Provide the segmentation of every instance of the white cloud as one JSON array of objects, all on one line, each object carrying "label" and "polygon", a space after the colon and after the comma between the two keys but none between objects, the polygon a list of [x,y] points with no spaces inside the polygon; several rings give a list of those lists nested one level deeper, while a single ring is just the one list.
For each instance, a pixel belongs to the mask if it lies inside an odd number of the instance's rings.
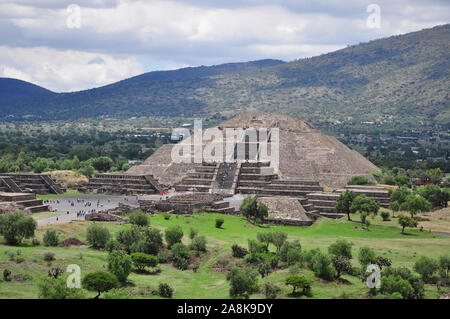
[{"label": "white cloud", "polygon": [[142,67],[138,61],[134,58],[126,58],[114,57],[109,55],[92,53],[72,50],[62,51],[43,47],[27,48],[11,48],[0,45],[0,76],[16,78],[34,83],[55,91],[72,91],[95,87],[111,83],[129,77],[137,75],[143,72]]}]

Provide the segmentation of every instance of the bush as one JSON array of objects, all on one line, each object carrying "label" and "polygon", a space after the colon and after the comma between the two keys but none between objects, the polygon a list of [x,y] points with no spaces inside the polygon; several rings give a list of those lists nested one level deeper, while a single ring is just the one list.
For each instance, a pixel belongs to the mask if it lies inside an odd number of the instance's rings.
[{"label": "bush", "polygon": [[300,243],[298,240],[291,242],[285,242],[281,248],[278,254],[281,261],[285,262],[291,265],[297,262],[301,261],[302,256],[301,253],[301,245]]},{"label": "bush", "polygon": [[358,258],[359,262],[364,269],[362,270],[365,271],[365,269],[369,264],[373,264],[376,262],[376,258],[374,250],[368,247],[361,247],[359,250],[358,254]]},{"label": "bush", "polygon": [[164,298],[172,298],[173,294],[173,290],[168,284],[164,283],[160,283],[159,285],[158,292],[159,296],[163,297]]},{"label": "bush", "polygon": [[244,299],[249,299],[250,295],[258,291],[258,273],[253,269],[249,268],[241,269],[237,267],[233,267],[227,274],[227,280],[230,281],[230,289],[229,294],[231,298]]},{"label": "bush", "polygon": [[311,261],[312,267],[312,269],[317,277],[321,278],[325,280],[333,280],[336,275],[336,272],[332,265],[331,260],[329,256],[320,252],[316,254],[315,254]]},{"label": "bush", "polygon": [[267,252],[265,244],[253,239],[249,239],[248,242],[248,249],[250,253],[250,254],[254,254],[263,253]]},{"label": "bush", "polygon": [[380,291],[384,294],[392,294],[396,293],[401,295],[405,299],[412,295],[414,290],[413,289],[411,285],[407,280],[403,279],[399,276],[396,276],[391,275],[387,276],[382,276],[381,281],[381,287]]},{"label": "bush", "polygon": [[410,269],[406,268],[398,268],[388,267],[383,270],[382,275],[382,280],[381,285],[383,290],[389,291],[393,291],[394,289],[383,288],[383,278],[390,276],[399,277],[403,279],[408,281],[413,289],[410,295],[407,296],[408,299],[419,299],[423,298],[424,294],[424,284],[422,280],[417,276],[412,273]]},{"label": "bush", "polygon": [[380,214],[384,222],[385,221],[389,221],[390,219],[390,215],[388,211],[382,211],[381,214]]},{"label": "bush", "polygon": [[174,226],[167,228],[165,231],[165,237],[169,250],[174,244],[181,243],[183,236],[183,232],[181,227],[179,226]]},{"label": "bush", "polygon": [[349,259],[343,256],[336,255],[332,255],[332,262],[335,269],[337,273],[336,277],[339,278],[342,273],[346,273],[351,274],[353,270]]},{"label": "bush", "polygon": [[411,183],[409,177],[408,177],[404,175],[397,175],[396,177],[395,175],[394,181],[397,186],[402,187],[400,186],[405,186],[409,188],[411,187]]},{"label": "bush", "polygon": [[302,289],[302,290],[299,295],[304,295],[310,297],[312,296],[311,289],[311,281],[300,275],[294,275],[286,278],[285,283],[285,284],[293,287],[292,295],[296,295],[297,289]]},{"label": "bush", "polygon": [[110,239],[105,246],[105,250],[109,252],[111,252],[115,250],[121,250],[121,246],[119,242],[118,241],[114,239]]},{"label": "bush", "polygon": [[368,213],[366,212],[362,212],[360,215],[360,217],[362,224],[366,224],[367,219],[368,215]]},{"label": "bush", "polygon": [[106,245],[110,238],[110,234],[108,229],[99,225],[95,223],[94,223],[87,228],[87,240],[88,242],[93,248],[98,249],[102,249],[106,247]]},{"label": "bush", "polygon": [[280,231],[276,231],[271,234],[271,241],[276,248],[277,252],[278,253],[285,242],[286,242],[287,238],[287,234],[284,232]]},{"label": "bush", "polygon": [[158,262],[159,263],[166,263],[167,261],[167,253],[165,251],[161,251],[157,254]]},{"label": "bush", "polygon": [[140,210],[139,210],[132,212],[130,215],[130,223],[139,226],[148,226],[149,224],[149,220],[147,214],[144,213]]},{"label": "bush", "polygon": [[353,176],[347,184],[350,185],[363,185],[374,184],[374,182],[370,181],[364,176]]},{"label": "bush", "polygon": [[37,222],[31,217],[26,217],[22,212],[18,211],[19,212],[14,212],[8,215],[0,215],[0,233],[5,239],[8,245],[19,245],[24,238],[33,238],[37,226]]},{"label": "bush", "polygon": [[57,246],[59,241],[57,233],[55,230],[47,230],[43,238],[43,242],[45,246]]},{"label": "bush", "polygon": [[129,229],[122,230],[118,233],[117,237],[117,241],[124,246],[130,251],[131,246],[136,243],[140,241],[143,237],[143,233],[141,229],[137,226],[135,225],[131,225],[133,226]]},{"label": "bush", "polygon": [[268,299],[276,299],[276,298],[278,294],[281,290],[279,287],[273,284],[266,282],[263,287],[264,294],[267,300]]},{"label": "bush", "polygon": [[55,254],[52,252],[45,252],[44,255],[44,260],[48,262],[50,262],[54,260],[55,260]]},{"label": "bush", "polygon": [[37,284],[38,288],[38,298],[43,299],[81,299],[85,297],[82,289],[74,289],[67,286],[67,276],[61,276],[56,279],[47,276],[40,279]]},{"label": "bush", "polygon": [[248,253],[247,249],[236,244],[235,244],[231,246],[232,252],[232,256],[236,258],[243,258]]},{"label": "bush", "polygon": [[377,214],[379,210],[380,206],[379,202],[378,202],[373,199],[362,194],[355,197],[350,207],[350,212],[352,213],[361,212],[372,213]]},{"label": "bush", "polygon": [[206,250],[206,238],[203,236],[198,236],[193,238],[190,247],[190,249],[193,250],[200,252],[205,252]]},{"label": "bush", "polygon": [[414,266],[414,270],[421,275],[423,281],[427,283],[430,283],[434,273],[438,270],[439,266],[438,262],[435,260],[431,258],[425,256],[421,256],[415,263]]},{"label": "bush", "polygon": [[337,241],[329,246],[328,249],[329,254],[342,257],[349,259],[352,259],[352,253],[351,249],[353,244],[352,243],[345,240],[337,240]]},{"label": "bush", "polygon": [[137,235],[138,241],[133,243],[129,249],[132,252],[141,252],[149,254],[156,255],[163,246],[163,241],[162,236],[160,230],[153,228],[147,228],[138,230],[141,234]]},{"label": "bush", "polygon": [[132,261],[130,256],[126,255],[123,251],[116,250],[108,254],[107,263],[107,270],[116,276],[120,283],[125,283],[131,271],[132,265]]},{"label": "bush", "polygon": [[431,203],[432,207],[437,208],[444,208],[448,206],[448,202],[450,199],[450,194],[446,191],[440,188],[439,186],[430,184],[423,187],[419,187],[418,189],[418,193],[427,200]]},{"label": "bush", "polygon": [[8,269],[4,269],[3,272],[3,280],[6,282],[11,280],[10,275],[11,277],[11,271]]},{"label": "bush", "polygon": [[163,213],[163,217],[165,220],[169,220],[171,218],[171,214],[169,213]]},{"label": "bush", "polygon": [[198,234],[198,230],[193,228],[190,228],[190,234],[189,236],[191,240],[195,238]]},{"label": "bush", "polygon": [[171,257],[173,261],[175,267],[181,270],[186,270],[188,267],[190,257],[189,254],[189,249],[184,244],[180,243],[175,243],[177,244],[174,244],[171,250]]},{"label": "bush", "polygon": [[148,267],[152,268],[157,266],[158,260],[156,256],[151,255],[139,252],[135,253],[132,253],[131,256],[132,261],[136,268],[140,271],[144,271],[146,267]]},{"label": "bush", "polygon": [[224,222],[224,219],[222,218],[217,218],[215,221],[215,227],[217,228],[221,228]]},{"label": "bush", "polygon": [[100,295],[102,293],[118,287],[119,284],[116,276],[110,273],[106,272],[98,271],[99,272],[88,273],[84,278],[82,282],[82,287],[89,291],[93,291],[99,293],[93,298],[97,299]]}]

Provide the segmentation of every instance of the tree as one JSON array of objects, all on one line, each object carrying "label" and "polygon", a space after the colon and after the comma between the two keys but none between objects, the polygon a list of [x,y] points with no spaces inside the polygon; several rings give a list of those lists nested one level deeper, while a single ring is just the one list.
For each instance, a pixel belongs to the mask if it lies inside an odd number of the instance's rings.
[{"label": "tree", "polygon": [[414,267],[414,271],[415,271],[421,275],[423,281],[426,282],[430,282],[431,279],[434,273],[438,270],[439,266],[438,262],[435,260],[431,258],[424,256],[422,256],[415,262]]},{"label": "tree", "polygon": [[343,214],[347,214],[348,220],[351,220],[350,215],[350,208],[352,204],[353,201],[356,197],[357,196],[355,192],[349,190],[345,190],[347,191],[342,192],[335,205],[335,212]]},{"label": "tree", "polygon": [[236,258],[243,258],[248,253],[247,249],[236,244],[233,244],[231,248],[232,248],[232,256]]},{"label": "tree", "polygon": [[421,196],[417,196],[412,194],[407,196],[405,202],[400,205],[400,209],[404,211],[409,211],[412,219],[416,213],[421,212],[427,212],[431,210],[431,205],[426,199]]},{"label": "tree", "polygon": [[350,185],[363,185],[374,184],[374,183],[370,181],[364,176],[353,176],[348,182],[347,184]]},{"label": "tree", "polygon": [[400,276],[389,275],[387,276],[382,276],[381,279],[381,284],[380,291],[384,294],[391,294],[398,293],[405,299],[412,295],[414,290],[410,283],[406,280],[400,277]]},{"label": "tree", "polygon": [[394,181],[397,186],[402,186],[411,187],[411,182],[409,178],[410,177],[404,176],[406,175],[402,175],[398,174],[400,175],[395,176]]},{"label": "tree", "polygon": [[368,247],[361,247],[359,250],[358,254],[358,258],[359,262],[363,268],[366,268],[369,264],[373,264],[376,262],[376,258],[374,250]]},{"label": "tree", "polygon": [[[404,187],[399,187],[399,188],[392,191],[390,197],[391,205],[391,209],[395,210],[393,211],[398,211],[400,207],[400,205],[406,201],[407,196],[412,194],[412,192],[407,188],[403,186]],[[395,205],[394,207],[392,206]],[[398,209],[393,209],[396,208]]]},{"label": "tree", "polygon": [[169,250],[174,244],[178,243],[181,243],[181,241],[183,237],[183,232],[181,227],[177,225],[178,226],[172,226],[166,229],[165,232],[165,237]]},{"label": "tree", "polygon": [[267,262],[263,262],[258,265],[258,271],[262,278],[263,278],[269,273],[271,269],[271,265]]},{"label": "tree", "polygon": [[332,261],[333,265],[336,270],[337,274],[336,277],[339,278],[342,273],[351,273],[352,271],[352,267],[349,259],[343,256],[335,255],[333,256],[332,257]]},{"label": "tree", "polygon": [[77,155],[74,155],[73,159],[71,163],[71,165],[72,169],[77,170],[80,168],[80,163],[79,159]]},{"label": "tree", "polygon": [[320,252],[313,256],[311,260],[312,268],[312,269],[317,277],[327,280],[332,280],[334,279],[336,274],[335,270],[332,266],[331,258],[327,255]]},{"label": "tree", "polygon": [[67,285],[67,276],[61,276],[56,279],[47,276],[40,278],[37,285],[38,289],[38,298],[43,299],[81,299],[85,297],[82,289],[69,288]]},{"label": "tree", "polygon": [[128,277],[131,271],[132,265],[132,261],[130,256],[125,254],[122,250],[115,250],[108,254],[107,263],[107,267],[108,271],[115,275],[121,284],[126,283]]},{"label": "tree", "polygon": [[140,272],[144,271],[146,267],[148,267],[152,268],[157,266],[158,262],[158,260],[156,256],[151,255],[144,253],[138,252],[136,253],[132,253],[131,256],[132,261],[135,266]]},{"label": "tree", "polygon": [[94,158],[94,160],[92,162],[92,166],[97,170],[103,172],[110,170],[113,164],[113,161],[108,157],[104,156],[102,157]]},{"label": "tree", "polygon": [[410,217],[403,215],[399,215],[398,220],[398,222],[402,228],[402,232],[400,233],[404,234],[404,231],[405,227],[409,227],[414,228],[412,227],[417,227],[417,223],[418,224],[416,220]]},{"label": "tree", "polygon": [[227,274],[227,280],[230,281],[230,289],[229,293],[231,298],[240,299],[248,299],[250,295],[258,291],[258,273],[253,269],[249,268],[241,269],[237,267],[233,267]]},{"label": "tree", "polygon": [[244,200],[240,207],[240,212],[246,217],[247,221],[253,220],[253,222],[258,223],[264,223],[265,218],[267,218],[268,214],[268,207],[263,203],[258,203],[256,198],[255,197],[247,196]]},{"label": "tree", "polygon": [[280,249],[279,253],[278,251],[278,256],[280,257],[281,261],[286,262],[290,265],[300,261],[302,257],[301,252],[301,245],[300,243],[298,240],[291,242],[286,241]]},{"label": "tree", "polygon": [[278,253],[285,242],[286,242],[287,238],[287,234],[284,232],[280,231],[277,231],[273,232],[271,237],[271,241],[274,245],[276,248],[277,253]]},{"label": "tree", "polygon": [[258,232],[257,235],[257,240],[264,244],[265,246],[265,250],[268,251],[269,244],[272,242],[272,233],[268,232]]},{"label": "tree", "polygon": [[362,194],[355,197],[350,207],[350,211],[351,213],[362,212],[372,213],[377,214],[381,205],[378,202],[373,199]]},{"label": "tree", "polygon": [[147,214],[146,214],[140,210],[136,210],[130,214],[130,223],[139,226],[148,226],[149,222]]},{"label": "tree", "polygon": [[110,273],[106,272],[98,271],[99,272],[88,273],[84,278],[82,282],[82,287],[89,291],[98,292],[94,299],[98,299],[101,293],[106,292],[110,290],[119,286],[118,280],[116,276]]},{"label": "tree", "polygon": [[428,170],[427,173],[430,177],[434,185],[435,184],[439,184],[442,179],[443,174],[440,168],[439,167],[437,168]]},{"label": "tree", "polygon": [[58,236],[56,231],[54,230],[47,230],[43,238],[43,242],[45,246],[57,246],[58,244]]},{"label": "tree", "polygon": [[171,288],[168,284],[164,283],[160,283],[159,285],[158,292],[159,296],[163,297],[164,298],[171,298],[173,295],[173,288]]},{"label": "tree", "polygon": [[352,259],[352,252],[351,250],[353,243],[347,241],[343,239],[339,239],[334,243],[329,246],[328,249],[329,254],[330,254],[334,256],[338,256],[343,257],[348,259]]},{"label": "tree", "polygon": [[444,208],[448,206],[448,202],[450,199],[450,195],[448,191],[442,190],[439,186],[430,184],[423,187],[418,188],[418,193],[432,204],[432,207],[440,208]]},{"label": "tree", "polygon": [[186,270],[188,267],[190,258],[189,251],[188,247],[183,244],[180,242],[173,245],[171,251],[171,257],[173,261],[175,267],[181,270]]},{"label": "tree", "polygon": [[0,234],[3,235],[8,245],[19,245],[23,239],[34,237],[34,234],[37,226],[37,222],[31,217],[26,217],[23,212],[17,211],[5,216],[0,214]]},{"label": "tree", "polygon": [[312,295],[311,292],[311,281],[300,275],[294,275],[287,277],[285,281],[285,285],[292,286],[292,295],[294,296],[296,293],[297,289],[302,289],[300,295],[304,295],[309,297]]},{"label": "tree", "polygon": [[256,213],[255,222],[258,223],[263,224],[265,220],[268,216],[268,208],[264,203],[260,203],[259,202],[257,211]]},{"label": "tree", "polygon": [[279,287],[273,284],[266,282],[263,287],[264,292],[266,299],[275,299],[281,290]]},{"label": "tree", "polygon": [[98,249],[102,249],[106,247],[106,245],[110,238],[110,233],[108,229],[99,225],[95,223],[94,223],[87,228],[87,241],[93,248]]},{"label": "tree", "polygon": [[380,268],[381,270],[384,267],[390,267],[392,264],[391,260],[389,258],[381,257],[383,256],[378,256],[376,259],[376,263]]},{"label": "tree", "polygon": [[441,272],[441,277],[447,279],[449,278],[450,266],[450,255],[443,255],[439,257],[439,268]]},{"label": "tree", "polygon": [[197,236],[193,238],[190,247],[190,249],[193,250],[200,252],[205,252],[206,250],[206,238],[203,236]]}]

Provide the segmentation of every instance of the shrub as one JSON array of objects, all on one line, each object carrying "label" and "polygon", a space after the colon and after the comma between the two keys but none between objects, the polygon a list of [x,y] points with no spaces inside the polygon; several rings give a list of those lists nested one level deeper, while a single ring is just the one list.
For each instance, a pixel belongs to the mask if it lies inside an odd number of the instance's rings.
[{"label": "shrub", "polygon": [[285,242],[281,248],[278,254],[281,261],[286,262],[290,265],[295,263],[301,260],[301,246],[300,242],[298,240],[291,242]]},{"label": "shrub", "polygon": [[311,261],[312,265],[312,269],[317,277],[327,280],[333,280],[336,274],[336,270],[332,267],[331,260],[329,256],[320,252],[316,254],[315,254]]},{"label": "shrub", "polygon": [[258,291],[258,274],[255,270],[251,268],[247,268],[241,269],[237,267],[233,267],[227,274],[227,280],[230,281],[230,289],[229,294],[231,298],[248,299],[250,295]]},{"label": "shrub", "polygon": [[188,246],[187,248],[183,243],[178,243],[174,244],[171,250],[171,257],[173,261],[175,267],[181,270],[186,270],[188,267],[189,259],[190,259]]},{"label": "shrub", "polygon": [[352,259],[352,253],[351,249],[353,244],[352,243],[345,240],[341,239],[332,244],[328,247],[328,251],[331,255],[343,257],[348,259]]},{"label": "shrub", "polygon": [[236,258],[243,258],[248,253],[247,249],[236,244],[235,244],[231,246],[232,252],[232,256]]},{"label": "shrub", "polygon": [[152,268],[157,266],[158,260],[156,256],[151,255],[139,252],[135,253],[132,253],[131,256],[132,261],[136,268],[140,271],[144,271],[146,267],[148,267]]},{"label": "shrub", "polygon": [[161,251],[157,254],[158,262],[159,263],[166,263],[167,261],[167,253],[165,251]]},{"label": "shrub", "polygon": [[286,242],[287,238],[287,234],[284,232],[280,231],[276,231],[271,234],[271,241],[276,248],[277,252],[278,253],[285,242]]},{"label": "shrub", "polygon": [[361,212],[360,217],[362,224],[365,224],[367,220],[368,214],[367,212]]},{"label": "shrub", "polygon": [[268,299],[276,299],[276,298],[278,294],[281,290],[279,287],[273,284],[266,282],[263,287],[264,294],[267,300]]},{"label": "shrub", "polygon": [[37,222],[31,217],[26,217],[23,213],[18,211],[19,212],[14,212],[8,215],[0,215],[0,233],[5,239],[8,245],[19,245],[24,238],[33,238],[37,226]]},{"label": "shrub", "polygon": [[174,244],[181,243],[183,236],[183,232],[181,227],[179,226],[173,226],[171,227],[170,227],[165,230],[165,237],[169,250]]},{"label": "shrub", "polygon": [[418,189],[418,193],[427,200],[431,203],[432,207],[439,208],[444,208],[448,206],[448,202],[450,199],[450,194],[446,191],[440,188],[439,186],[430,184],[423,187],[419,187]]},{"label": "shrub", "polygon": [[439,266],[438,262],[435,260],[431,258],[425,256],[421,256],[415,263],[414,266],[414,270],[421,275],[423,281],[430,283],[434,273],[438,270]]},{"label": "shrub", "polygon": [[163,217],[165,220],[169,220],[171,218],[171,214],[169,213],[163,213]]},{"label": "shrub", "polygon": [[102,293],[118,287],[119,284],[116,276],[110,273],[106,272],[99,271],[97,272],[90,273],[85,276],[82,282],[82,287],[87,290],[97,292],[97,295],[93,298],[97,299],[100,295]]},{"label": "shrub", "polygon": [[58,244],[58,236],[56,231],[54,230],[47,230],[43,238],[43,242],[45,246],[57,246]]},{"label": "shrub", "polygon": [[268,250],[266,250],[266,246],[265,244],[253,239],[249,239],[248,242],[248,249],[251,255],[252,254],[264,253]]},{"label": "shrub", "polygon": [[265,275],[270,274],[269,273],[271,269],[271,265],[267,262],[263,262],[258,265],[258,271],[262,278],[266,277],[265,276]]},{"label": "shrub", "polygon": [[363,185],[374,184],[374,182],[370,181],[364,176],[353,176],[348,182],[347,184],[350,185]]},{"label": "shrub", "polygon": [[411,187],[411,183],[409,177],[408,177],[404,175],[397,175],[396,177],[395,175],[394,181],[396,185],[402,187],[400,186],[405,186],[410,188]]},{"label": "shrub", "polygon": [[191,243],[190,248],[192,250],[204,252],[206,251],[206,238],[203,236],[198,236],[193,238]]},{"label": "shrub", "polygon": [[221,228],[224,222],[224,219],[222,218],[217,218],[215,221],[215,227],[217,228]]},{"label": "shrub", "polygon": [[160,283],[159,285],[158,292],[159,296],[163,297],[164,298],[172,298],[173,294],[173,288],[171,288],[168,284],[164,283]]},{"label": "shrub", "polygon": [[3,280],[5,281],[9,281],[11,280],[10,275],[11,277],[11,271],[8,269],[4,269],[3,272]]},{"label": "shrub", "polygon": [[139,210],[132,212],[130,215],[130,223],[139,226],[148,226],[149,224],[149,220],[147,214],[146,214],[140,210]]},{"label": "shrub", "polygon": [[268,232],[258,232],[257,235],[257,240],[264,244],[265,246],[265,250],[268,251],[269,245],[272,241],[273,237],[272,238],[272,233]]},{"label": "shrub", "polygon": [[94,248],[97,249],[101,249],[106,247],[106,244],[110,238],[110,234],[108,229],[99,225],[95,223],[94,223],[87,228],[87,240],[90,245]]},{"label": "shrub", "polygon": [[129,249],[130,252],[142,252],[154,255],[156,255],[159,251],[163,245],[163,241],[161,233],[159,229],[153,228],[139,229],[140,234],[136,237],[140,238],[138,241],[133,243]]},{"label": "shrub", "polygon": [[311,281],[300,275],[294,275],[292,276],[286,277],[285,284],[293,287],[292,295],[296,295],[297,289],[302,289],[302,290],[299,295],[304,295],[310,297],[312,296],[311,289]]},{"label": "shrub", "polygon": [[383,256],[378,256],[376,259],[376,263],[380,268],[381,270],[384,267],[390,267],[392,264],[391,260],[389,258],[381,257]]},{"label": "shrub", "polygon": [[450,255],[443,255],[439,257],[439,267],[441,274],[440,274],[442,278],[446,278],[447,279],[449,278],[450,266]]},{"label": "shrub", "polygon": [[373,264],[376,262],[376,258],[374,250],[368,247],[361,247],[359,250],[358,254],[358,258],[359,262],[364,269],[362,270],[365,271],[365,269],[369,264]]},{"label": "shrub", "polygon": [[105,250],[109,252],[111,252],[115,250],[121,250],[121,246],[119,242],[118,241],[114,239],[110,239],[105,246]]},{"label": "shrub", "polygon": [[191,240],[195,238],[198,234],[198,230],[193,228],[190,228],[190,234],[189,236]]},{"label": "shrub", "polygon": [[120,283],[125,283],[131,271],[132,265],[132,261],[130,256],[126,255],[122,250],[116,250],[109,253],[107,260],[107,270],[116,276]]},{"label": "shrub", "polygon": [[406,268],[398,268],[388,267],[383,270],[382,275],[382,288],[383,286],[383,278],[390,276],[396,276],[408,281],[413,289],[412,293],[406,298],[411,299],[419,299],[423,298],[424,294],[424,284],[422,280],[417,276],[412,273],[410,269]]},{"label": "shrub", "polygon": [[385,221],[389,221],[390,219],[390,215],[388,211],[382,211],[381,214],[380,214],[384,222]]},{"label": "shrub", "polygon": [[361,212],[372,213],[377,214],[379,210],[380,206],[379,202],[378,202],[373,199],[362,194],[355,197],[350,207],[350,212],[352,213]]},{"label": "shrub", "polygon": [[44,260],[48,262],[50,262],[54,260],[55,260],[55,254],[52,252],[45,252],[44,255]]},{"label": "shrub", "polygon": [[124,246],[130,251],[131,246],[135,243],[139,242],[143,237],[143,232],[138,226],[134,225],[129,229],[122,230],[118,233],[117,237],[117,241]]},{"label": "shrub", "polygon": [[81,299],[85,297],[82,289],[72,289],[67,286],[67,276],[61,276],[56,279],[47,276],[40,279],[37,284],[38,288],[38,297],[41,299]]},{"label": "shrub", "polygon": [[397,293],[401,295],[405,299],[412,295],[414,290],[413,289],[410,283],[406,280],[398,276],[388,275],[390,276],[382,276],[381,281],[381,285],[380,289],[383,294],[392,294]]},{"label": "shrub", "polygon": [[342,273],[347,273],[351,274],[352,272],[352,267],[349,259],[343,256],[336,255],[332,255],[332,262],[335,269],[337,273],[336,277],[339,278]]}]

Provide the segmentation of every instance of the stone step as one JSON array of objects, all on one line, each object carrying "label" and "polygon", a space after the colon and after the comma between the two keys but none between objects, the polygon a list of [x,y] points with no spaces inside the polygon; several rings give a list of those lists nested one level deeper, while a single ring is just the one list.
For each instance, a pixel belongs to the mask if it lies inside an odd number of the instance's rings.
[{"label": "stone step", "polygon": [[214,173],[205,173],[189,172],[188,174],[187,172],[187,177],[192,178],[208,179],[212,179],[214,175]]},{"label": "stone step", "polygon": [[329,207],[334,207],[336,203],[336,201],[330,200],[321,200],[309,199],[308,202],[309,203],[313,205],[314,205],[314,207],[320,206]]},{"label": "stone step", "polygon": [[236,212],[234,211],[236,210],[232,207],[225,207],[223,208],[211,208],[207,209],[208,212],[213,213],[217,213],[228,214]]},{"label": "stone step", "polygon": [[182,179],[182,184],[187,185],[199,185],[210,186],[212,181],[211,179],[197,179],[189,178],[186,178]]},{"label": "stone step", "polygon": [[334,213],[330,212],[320,212],[320,215],[324,217],[335,219],[339,219],[345,216],[345,214]]},{"label": "stone step", "polygon": [[196,166],[195,168],[195,172],[200,173],[208,172],[209,173],[214,173],[215,169],[215,166]]},{"label": "stone step", "polygon": [[306,194],[306,196],[308,199],[327,200],[337,200],[340,196],[340,194],[334,193],[326,193],[316,192],[314,193],[310,193]]},{"label": "stone step", "polygon": [[261,180],[241,180],[239,181],[238,182],[238,186],[251,187],[265,187],[267,184],[268,186],[269,181]]},{"label": "stone step", "polygon": [[23,206],[28,207],[39,206],[43,205],[42,200],[36,199],[30,199],[32,200],[17,201],[17,203]]},{"label": "stone step", "polygon": [[241,167],[253,167],[251,168],[258,167],[268,167],[270,166],[270,162],[248,162],[246,163],[242,163]]},{"label": "stone step", "polygon": [[40,206],[35,206],[27,207],[26,210],[30,211],[32,213],[42,212],[49,211],[49,206],[47,205],[38,205]]},{"label": "stone step", "polygon": [[[356,189],[351,189],[351,191],[352,191],[359,195],[359,194],[363,194],[369,197],[382,197],[389,198],[390,196],[388,191],[386,190],[376,190]],[[338,189],[334,192],[341,193],[348,190],[349,189]]]},{"label": "stone step", "polygon": [[239,180],[261,180],[268,181],[272,180],[277,177],[276,176],[275,174],[267,175],[256,174],[248,173],[242,173],[242,170],[241,173],[239,175]]},{"label": "stone step", "polygon": [[210,186],[194,185],[188,185],[180,184],[175,186],[175,190],[178,191],[184,192],[187,191],[208,192],[209,192],[210,188],[211,188]]},{"label": "stone step", "polygon": [[320,212],[334,213],[334,205],[333,207],[327,206],[318,206],[314,205],[314,208]]},{"label": "stone step", "polygon": [[299,197],[303,197],[310,191],[292,190],[282,190],[261,188],[249,187],[237,187],[237,192],[244,194],[255,194],[259,195],[276,196],[286,196]]},{"label": "stone step", "polygon": [[316,210],[315,209],[315,208],[313,204],[302,204],[302,206],[305,210],[309,212],[310,211]]},{"label": "stone step", "polygon": [[291,190],[298,190],[310,192],[315,191],[322,191],[322,188],[319,186],[299,185],[288,184],[284,185],[270,183],[265,186],[266,189],[272,189]]},{"label": "stone step", "polygon": [[254,174],[259,174],[261,173],[261,169],[258,167],[242,167],[242,165],[240,171],[241,173]]},{"label": "stone step", "polygon": [[17,193],[3,193],[1,194],[0,195],[0,201],[5,201],[10,202],[15,201],[13,202],[22,201],[32,200],[36,199],[36,198],[35,194]]},{"label": "stone step", "polygon": [[218,201],[213,203],[213,208],[216,209],[224,208],[229,207],[229,202],[223,201]]},{"label": "stone step", "polygon": [[319,186],[320,188],[320,184],[318,181],[308,180],[287,180],[279,179],[273,181],[272,184],[283,185],[302,185],[315,186]]}]

